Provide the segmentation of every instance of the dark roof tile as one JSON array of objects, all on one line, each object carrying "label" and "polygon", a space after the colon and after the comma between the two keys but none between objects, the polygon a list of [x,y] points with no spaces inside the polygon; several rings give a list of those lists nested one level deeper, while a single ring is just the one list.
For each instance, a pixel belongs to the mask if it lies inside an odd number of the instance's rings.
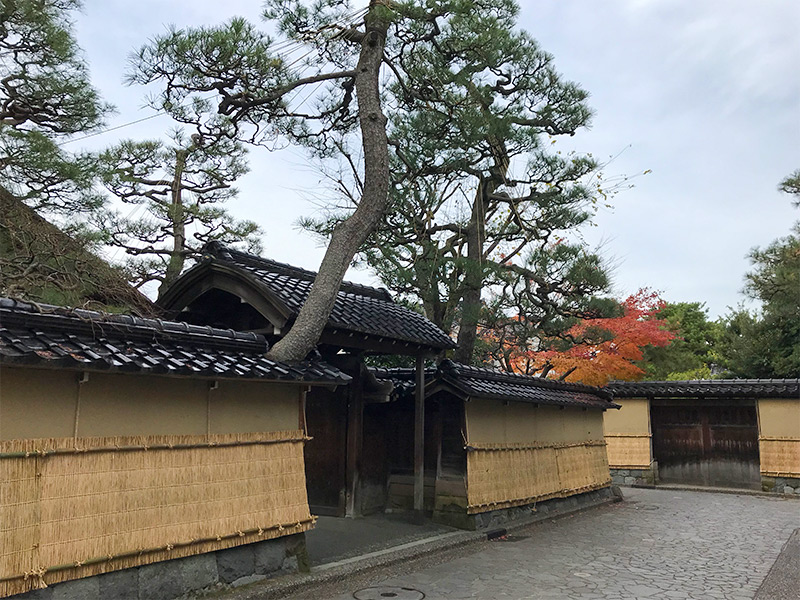
[{"label": "dark roof tile", "polygon": [[579,384],[563,382],[516,374],[506,373],[491,369],[464,365],[445,360],[440,364],[438,377],[472,396],[534,403],[539,404],[605,409],[619,407],[611,401],[611,395],[600,388]]},{"label": "dark roof tile", "polygon": [[[404,306],[395,303],[387,290],[343,281],[327,325],[329,329],[359,333],[370,336],[411,343],[435,349],[455,348],[456,344],[450,337],[422,315]],[[297,316],[311,288],[317,273],[217,245],[210,245],[206,251],[211,260],[222,262],[244,271],[263,285],[282,303],[293,318]]]},{"label": "dark roof tile", "polygon": [[276,362],[265,357],[268,346],[264,337],[258,335],[135,317],[29,303],[0,297],[0,364],[23,364],[112,371],[162,373],[190,376],[228,377],[313,382],[336,384],[347,383],[351,378],[331,366],[318,362],[306,362],[290,365]]},{"label": "dark roof tile", "polygon": [[[606,409],[620,407],[611,401],[611,395],[601,388],[502,372],[492,369],[464,365],[447,360],[443,360],[437,369],[425,369],[426,388],[439,382],[450,385],[470,396],[551,405]],[[401,396],[412,394],[415,388],[415,370],[412,368],[370,369],[378,380],[390,380],[394,384],[395,394]]]},{"label": "dark roof tile", "polygon": [[634,397],[689,398],[701,397],[706,398],[754,398],[761,397],[800,398],[800,379],[728,379],[722,380],[647,381],[635,382],[625,382],[615,381],[608,384],[605,388],[617,398]]}]

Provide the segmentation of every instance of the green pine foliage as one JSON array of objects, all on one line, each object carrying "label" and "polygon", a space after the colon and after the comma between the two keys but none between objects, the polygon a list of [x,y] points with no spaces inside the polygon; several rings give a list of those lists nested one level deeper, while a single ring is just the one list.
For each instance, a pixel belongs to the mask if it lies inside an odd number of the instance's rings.
[{"label": "green pine foliage", "polygon": [[789,378],[800,377],[800,225],[796,224],[790,235],[777,240],[765,248],[755,248],[749,256],[754,267],[747,275],[746,294],[761,302],[761,311],[735,310],[728,318],[721,351],[725,359],[723,364],[733,376],[763,378]]},{"label": "green pine foliage", "polygon": [[67,215],[96,210],[103,200],[91,189],[96,166],[92,156],[82,153],[74,155],[58,146],[75,134],[95,130],[101,126],[111,107],[103,102],[90,82],[87,68],[73,34],[73,26],[70,15],[81,7],[77,0],[3,0],[0,10],[0,184],[40,212]]},{"label": "green pine foliage", "polygon": [[[573,322],[568,318],[589,314],[592,295],[607,288],[608,277],[601,259],[581,244],[569,241],[572,233],[589,223],[595,208],[607,195],[597,161],[590,156],[560,152],[555,145],[560,136],[570,136],[591,122],[586,90],[558,74],[553,57],[517,25],[518,6],[512,1],[498,0],[489,3],[433,2],[424,9],[413,3],[398,4],[397,15],[407,18],[387,42],[387,55],[395,76],[385,92],[387,105],[395,107],[388,119],[393,181],[386,221],[363,248],[359,258],[375,270],[388,288],[423,305],[426,315],[445,331],[461,333],[508,323],[508,314],[522,315],[512,323],[526,339]],[[326,163],[326,173],[353,208],[357,203],[359,179],[351,173],[359,154],[342,143],[338,164]],[[352,209],[332,209],[325,219],[303,219],[304,228],[326,237]],[[483,355],[482,341],[473,336],[477,356]],[[462,346],[471,344],[458,336]]]},{"label": "green pine foliage", "polygon": [[172,132],[170,144],[159,140],[140,141],[126,140],[104,151],[100,156],[103,184],[114,197],[122,201],[126,212],[105,213],[101,226],[107,245],[126,251],[125,267],[129,278],[136,288],[153,281],[159,283],[159,296],[177,279],[184,267],[200,255],[203,246],[212,240],[228,244],[242,244],[247,251],[260,252],[260,229],[253,221],[237,221],[227,212],[224,203],[237,195],[238,191],[232,184],[247,171],[246,150],[241,143],[225,135],[205,137],[198,133],[188,138],[180,129]]}]

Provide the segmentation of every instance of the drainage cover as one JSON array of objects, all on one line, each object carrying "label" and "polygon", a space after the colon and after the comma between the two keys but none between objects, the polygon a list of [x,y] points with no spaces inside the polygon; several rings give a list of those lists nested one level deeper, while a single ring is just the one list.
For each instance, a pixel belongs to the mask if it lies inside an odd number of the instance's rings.
[{"label": "drainage cover", "polygon": [[376,586],[360,589],[353,593],[353,597],[357,600],[384,600],[388,599],[401,600],[421,600],[425,598],[425,594],[418,590],[408,587],[386,586]]}]

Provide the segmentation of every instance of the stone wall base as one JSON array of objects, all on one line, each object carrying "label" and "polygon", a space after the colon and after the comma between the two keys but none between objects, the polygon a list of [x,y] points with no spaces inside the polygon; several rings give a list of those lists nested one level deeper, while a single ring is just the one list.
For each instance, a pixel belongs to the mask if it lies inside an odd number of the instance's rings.
[{"label": "stone wall base", "polygon": [[772,477],[762,475],[761,479],[762,483],[762,491],[790,495],[800,495],[800,478],[780,477]]},{"label": "stone wall base", "polygon": [[657,479],[655,466],[648,469],[610,469],[613,484],[618,485],[655,485]]},{"label": "stone wall base", "polygon": [[444,511],[438,511],[434,513],[434,520],[440,522],[463,529],[472,530],[488,530],[502,528],[511,524],[545,518],[609,502],[615,498],[611,486],[575,495],[565,498],[556,498],[536,503],[506,508],[475,514],[466,514],[466,510],[460,513],[454,510]]},{"label": "stone wall base", "polygon": [[294,572],[308,569],[308,560],[305,545],[305,533],[292,535],[183,558],[165,561],[55,584],[46,588],[11,596],[14,600],[170,600],[194,593],[240,586],[260,580],[280,572]]}]

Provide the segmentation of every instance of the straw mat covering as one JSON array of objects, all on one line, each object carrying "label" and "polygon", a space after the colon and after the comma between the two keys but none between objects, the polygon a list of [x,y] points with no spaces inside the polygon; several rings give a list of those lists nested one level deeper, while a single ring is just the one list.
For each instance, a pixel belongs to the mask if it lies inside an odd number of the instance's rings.
[{"label": "straw mat covering", "polygon": [[573,444],[544,444],[538,445],[504,444],[500,445],[484,444],[468,446],[467,465],[467,488],[468,510],[471,514],[526,504],[558,497],[563,497],[608,486],[611,482],[604,441],[587,441]]},{"label": "straw mat covering", "polygon": [[313,527],[306,496],[303,454],[304,434],[299,431],[201,436],[161,436],[0,441],[0,596],[15,594],[65,580],[206,552],[304,531]]},{"label": "straw mat covering", "polygon": [[651,464],[650,440],[651,436],[648,434],[606,434],[605,438],[607,446],[608,460],[610,468],[623,468],[646,469],[650,468]]},{"label": "straw mat covering", "polygon": [[779,477],[800,477],[800,439],[794,438],[763,437],[759,439],[761,471],[763,475]]}]

